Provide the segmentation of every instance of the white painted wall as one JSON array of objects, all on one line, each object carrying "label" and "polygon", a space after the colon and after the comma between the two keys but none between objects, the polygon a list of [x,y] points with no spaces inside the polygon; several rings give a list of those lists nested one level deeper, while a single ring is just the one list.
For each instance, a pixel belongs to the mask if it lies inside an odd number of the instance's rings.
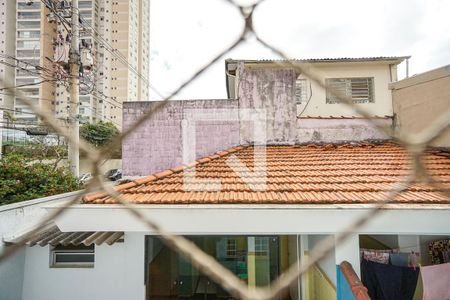
[{"label": "white painted wall", "polygon": [[[12,237],[25,231],[40,221],[47,213],[41,206],[52,204],[58,204],[72,199],[76,196],[77,192],[73,192],[18,203],[0,206],[0,252],[3,252],[6,246],[3,242],[4,238]],[[12,300],[21,299],[24,266],[25,260],[25,251],[21,251],[10,257],[5,261],[0,263],[0,299],[5,300]]]},{"label": "white painted wall", "polygon": [[22,300],[58,300],[62,299],[69,300],[96,300],[100,299],[117,300],[129,299],[134,300],[145,299],[144,266],[144,234],[138,233],[125,233],[124,243],[116,243],[111,246],[105,245],[95,246],[95,268],[49,268],[49,246],[43,247],[37,246],[26,248],[25,271]]},{"label": "white painted wall", "polygon": [[[331,251],[331,252],[318,262],[318,264],[322,271],[326,272],[325,273],[328,277],[334,284],[336,287],[336,264],[338,264],[335,258],[335,250]],[[311,251],[315,247],[323,240],[328,237],[330,237],[330,235],[309,235],[308,238],[308,249],[312,256],[313,252]]]},{"label": "white painted wall", "polygon": [[[25,259],[25,252],[23,249],[18,252],[4,261],[0,263],[0,299],[5,300],[21,300],[21,295],[23,283],[23,275]],[[3,252],[5,248],[3,245],[0,245],[0,252]]]},{"label": "white painted wall", "polygon": [[352,266],[356,274],[360,277],[360,255],[359,234],[352,234],[341,242],[338,242],[338,235],[335,235],[335,260],[337,266],[344,261],[349,262]]},{"label": "white painted wall", "polygon": [[19,233],[20,231],[24,231],[32,227],[40,221],[48,212],[42,207],[49,205],[60,205],[60,204],[73,199],[77,196],[79,192],[71,192],[69,193],[61,194],[17,203],[0,206],[0,238],[9,237],[13,237],[14,233]]},{"label": "white painted wall", "polygon": [[[388,84],[392,82],[390,72],[389,65],[385,63],[335,63],[331,64],[315,64],[311,69],[320,81],[324,83],[326,78],[341,78],[364,77],[374,77],[374,103],[356,104],[359,106],[370,111],[371,115],[378,116],[393,115],[392,95]],[[346,116],[344,117],[358,116],[354,110],[343,104],[326,104],[326,91],[320,86],[303,75],[298,78],[307,79],[308,100],[311,95],[310,102],[301,116],[322,117],[328,117],[330,116],[337,117]],[[307,103],[297,106],[298,113],[302,112]]]},{"label": "white painted wall", "polygon": [[[135,205],[145,217],[157,223],[167,230],[176,234],[189,234],[196,235],[215,234],[219,235],[226,234],[330,234],[343,231],[352,226],[356,218],[365,218],[374,206],[369,204],[321,205],[219,205],[142,205]],[[365,226],[357,229],[359,234],[450,234],[450,205],[412,205],[392,204],[386,206],[385,211],[369,222]],[[64,215],[56,220],[58,227],[63,231],[119,231],[156,233],[128,212],[126,208],[119,205],[95,204],[75,205],[67,209]],[[48,207],[50,211],[56,207]]]}]

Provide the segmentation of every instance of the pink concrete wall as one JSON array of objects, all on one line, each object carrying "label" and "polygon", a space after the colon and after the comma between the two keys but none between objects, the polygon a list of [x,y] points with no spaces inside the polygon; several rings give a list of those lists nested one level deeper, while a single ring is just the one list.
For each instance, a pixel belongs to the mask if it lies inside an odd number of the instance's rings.
[{"label": "pink concrete wall", "polygon": [[[233,108],[237,109],[238,103],[234,100],[188,100],[184,101],[172,101],[154,115],[142,126],[136,130],[122,143],[122,168],[125,176],[144,176],[182,164],[182,120],[187,109]],[[207,156],[224,149],[231,148],[239,144],[239,121],[202,121],[196,124],[196,158]],[[125,102],[123,110],[123,127],[125,131],[148,109],[158,102]]]}]

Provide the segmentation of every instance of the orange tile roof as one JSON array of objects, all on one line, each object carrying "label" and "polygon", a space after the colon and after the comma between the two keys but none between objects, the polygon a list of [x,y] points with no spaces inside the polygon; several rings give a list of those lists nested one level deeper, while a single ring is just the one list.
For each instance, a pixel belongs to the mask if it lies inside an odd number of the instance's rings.
[{"label": "orange tile roof", "polygon": [[[336,145],[332,144],[324,145],[267,146],[266,152],[267,170],[267,188],[263,191],[254,191],[225,163],[232,152],[253,171],[253,147],[237,147],[196,161],[190,164],[174,168],[115,187],[127,201],[138,204],[255,204],[327,204],[372,203],[384,199],[385,192],[389,190],[411,170],[407,153],[402,148],[391,143],[384,144]],[[415,183],[395,198],[395,203],[409,203],[450,204],[450,199],[431,186],[423,183]],[[450,187],[450,157],[439,151],[429,151],[423,158],[430,174],[449,190]],[[219,191],[208,191],[208,184],[196,183],[188,183],[185,190],[183,183],[183,169],[196,166],[196,176],[203,179],[220,179],[221,187]],[[107,204],[118,203],[102,191],[83,197],[84,203]]]}]

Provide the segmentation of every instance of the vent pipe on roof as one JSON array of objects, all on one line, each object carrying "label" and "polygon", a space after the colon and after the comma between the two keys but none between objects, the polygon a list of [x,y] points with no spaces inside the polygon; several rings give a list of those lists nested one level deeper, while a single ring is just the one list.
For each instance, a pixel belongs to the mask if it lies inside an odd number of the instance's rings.
[{"label": "vent pipe on roof", "polygon": [[409,58],[406,58],[406,78],[410,77],[409,76]]}]

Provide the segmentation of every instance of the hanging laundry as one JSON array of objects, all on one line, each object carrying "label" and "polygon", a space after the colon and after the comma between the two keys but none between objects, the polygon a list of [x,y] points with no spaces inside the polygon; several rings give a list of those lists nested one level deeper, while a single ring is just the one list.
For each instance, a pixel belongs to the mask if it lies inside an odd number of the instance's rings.
[{"label": "hanging laundry", "polygon": [[392,252],[393,254],[393,250],[378,250],[362,248],[360,250],[360,254],[361,260],[363,259],[372,261],[385,264],[389,264],[389,256]]},{"label": "hanging laundry", "polygon": [[446,300],[450,299],[450,263],[444,263],[446,264],[441,264],[422,267],[421,272],[424,293],[423,294],[423,300]]},{"label": "hanging laundry", "polygon": [[409,253],[394,253],[390,254],[390,261],[392,265],[402,267],[408,267],[409,265]]},{"label": "hanging laundry", "polygon": [[419,274],[419,268],[401,267],[375,262],[368,260],[361,260],[361,279],[364,285],[368,290],[369,295],[372,300],[412,300],[414,296],[415,291]]},{"label": "hanging laundry", "polygon": [[450,262],[449,251],[450,253],[450,239],[445,239],[443,240],[434,241],[430,243],[429,244],[429,253],[431,260],[432,264],[439,264],[446,263]]},{"label": "hanging laundry", "polygon": [[450,262],[450,251],[446,251],[444,252],[443,253],[443,259],[446,263],[449,262]]},{"label": "hanging laundry", "polygon": [[420,264],[418,264],[419,257],[419,253],[413,252],[409,253],[391,253],[390,256],[390,264],[391,264],[395,266],[406,267],[416,267]]}]

